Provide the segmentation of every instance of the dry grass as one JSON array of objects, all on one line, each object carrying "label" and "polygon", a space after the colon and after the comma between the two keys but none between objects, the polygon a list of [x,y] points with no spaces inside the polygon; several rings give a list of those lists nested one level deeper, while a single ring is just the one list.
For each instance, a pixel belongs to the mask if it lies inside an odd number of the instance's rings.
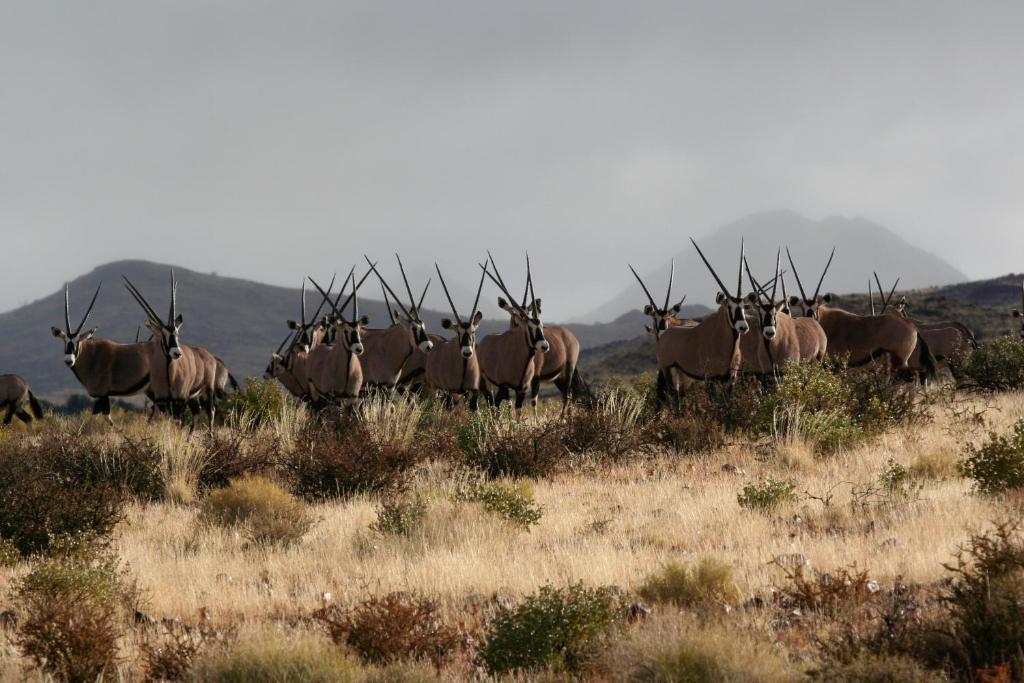
[{"label": "dry grass", "polygon": [[[982,418],[968,417],[962,407],[937,406],[932,424],[888,433],[824,459],[815,459],[799,440],[788,440],[775,449],[738,442],[706,456],[647,459],[597,472],[568,474],[534,483],[534,494],[544,516],[530,531],[518,530],[473,505],[459,505],[438,494],[421,528],[410,537],[385,537],[372,531],[380,499],[369,495],[311,507],[319,521],[300,543],[286,548],[248,548],[239,533],[197,525],[195,506],[164,503],[132,506],[114,546],[136,577],[153,616],[193,620],[204,609],[215,624],[257,625],[301,620],[328,601],[348,608],[370,597],[403,590],[436,601],[447,614],[455,614],[495,594],[516,598],[547,584],[615,585],[634,592],[651,573],[671,562],[689,565],[710,556],[732,567],[732,580],[742,600],[780,582],[780,569],[771,562],[779,556],[803,555],[815,568],[865,567],[876,580],[935,581],[945,574],[942,566],[969,534],[1000,515],[1001,502],[970,494],[970,483],[957,477],[953,464],[965,441],[981,439],[988,430],[1006,430],[1024,411],[1024,394],[1004,394],[992,399]],[[735,499],[744,484],[769,478],[796,478],[798,491],[833,497],[828,508],[813,500],[765,514],[742,510]],[[874,483],[890,459],[908,468],[922,487],[917,498],[896,504],[851,506],[855,490],[842,482]],[[159,424],[149,428],[166,453],[175,499],[188,502],[195,491],[192,447],[188,435]],[[454,491],[458,474],[436,464],[419,469],[413,485],[418,491]],[[383,408],[363,418],[383,425],[386,439],[406,439]],[[4,680],[21,679],[23,663],[7,649],[0,658]],[[12,579],[26,571],[25,563],[0,570],[0,595],[7,596]],[[300,412],[272,428],[289,436],[306,417]],[[693,631],[691,626],[658,621],[658,634]],[[643,659],[655,656],[636,643],[630,655]],[[769,680],[785,680],[790,671],[781,664]],[[502,415],[497,431],[519,429]],[[715,649],[713,633],[701,647]],[[739,470],[722,470],[727,462]]]}]

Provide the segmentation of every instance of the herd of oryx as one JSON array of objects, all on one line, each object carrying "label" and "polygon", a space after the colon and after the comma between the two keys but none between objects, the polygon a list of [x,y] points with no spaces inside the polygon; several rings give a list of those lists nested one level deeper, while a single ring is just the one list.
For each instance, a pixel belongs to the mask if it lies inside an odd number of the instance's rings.
[{"label": "herd of oryx", "polygon": [[[272,356],[264,376],[277,379],[291,394],[317,408],[350,403],[372,392],[391,397],[414,389],[440,393],[450,401],[463,399],[475,410],[480,398],[497,405],[514,393],[517,412],[528,398],[535,410],[541,383],[554,383],[562,395],[564,412],[574,394],[586,388],[577,370],[580,342],[566,326],[545,326],[541,319],[541,299],[536,297],[528,254],[523,295],[518,299],[511,293],[489,252],[469,314],[461,315],[436,264],[435,269],[453,316],[441,322],[451,337],[429,334],[420,313],[431,279],[416,298],[400,258],[396,257],[406,296],[396,293],[369,257],[365,274],[357,280],[355,265],[334,295],[334,279],[325,291],[313,278],[308,278],[322,298],[316,312],[307,319],[306,288],[303,281],[299,321],[287,320],[289,332]],[[787,296],[779,249],[773,278],[759,282],[749,268],[741,242],[736,289],[730,290],[691,237],[692,244],[718,285],[717,310],[698,320],[679,317],[683,301],[671,305],[674,261],[664,301],[660,306],[634,268],[630,267],[649,302],[643,310],[653,321],[647,329],[655,338],[660,391],[678,393],[694,382],[735,379],[742,373],[781,379],[787,364],[819,362],[829,356],[854,367],[882,359],[910,379],[935,377],[938,365],[977,345],[973,334],[961,321],[924,322],[908,316],[905,298],[892,302],[898,280],[886,295],[875,273],[881,309],[877,310],[869,280],[870,314],[862,315],[837,308],[821,288],[836,251],[832,250],[812,295],[808,296],[787,247],[786,256],[800,295]],[[187,411],[206,414],[212,426],[217,404],[236,383],[222,361],[206,349],[180,343],[183,316],[177,311],[177,282],[172,269],[168,318],[162,319],[127,276],[123,284],[145,313],[150,340],[122,343],[94,338],[96,328],[83,332],[100,291],[98,287],[80,323],[73,331],[66,285],[64,327],[51,330],[64,344],[64,362],[94,402],[93,412],[110,418],[111,398],[144,394],[156,409],[181,419]],[[27,383],[15,374],[0,376],[0,410],[6,409],[5,424],[16,415],[27,423],[43,412]],[[499,288],[498,306],[511,316],[509,330],[476,339],[482,316],[478,303],[487,279]],[[359,314],[359,289],[372,273],[379,281],[391,325],[370,329],[367,316]],[[743,295],[744,273],[752,291]]]}]

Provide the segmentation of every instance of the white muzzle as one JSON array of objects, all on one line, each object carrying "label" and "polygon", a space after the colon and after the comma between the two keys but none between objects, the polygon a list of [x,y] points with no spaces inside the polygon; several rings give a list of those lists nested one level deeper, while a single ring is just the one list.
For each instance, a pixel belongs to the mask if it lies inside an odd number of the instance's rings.
[{"label": "white muzzle", "polygon": [[352,345],[351,350],[356,355],[362,355],[364,350],[363,343],[359,343]]},{"label": "white muzzle", "polygon": [[470,345],[461,347],[461,352],[464,358],[471,358],[473,355],[473,349]]},{"label": "white muzzle", "polygon": [[76,354],[66,354],[64,357],[64,363],[69,367],[73,367],[76,361]]},{"label": "white muzzle", "polygon": [[426,353],[432,350],[434,346],[432,340],[427,340],[420,343],[419,346],[420,350]]},{"label": "white muzzle", "polygon": [[749,331],[749,324],[745,321],[740,321],[735,324],[735,330],[741,334],[744,334]]},{"label": "white muzzle", "polygon": [[182,354],[181,348],[174,347],[169,350],[169,355],[172,360],[176,360],[181,358]]},{"label": "white muzzle", "polygon": [[763,331],[764,337],[769,340],[773,339],[776,335],[776,330],[775,326],[766,326]]}]

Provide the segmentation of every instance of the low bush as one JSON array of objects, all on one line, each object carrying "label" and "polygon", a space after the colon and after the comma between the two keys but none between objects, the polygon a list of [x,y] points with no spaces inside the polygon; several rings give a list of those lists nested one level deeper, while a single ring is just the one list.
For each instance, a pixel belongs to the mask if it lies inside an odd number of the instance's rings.
[{"label": "low bush", "polygon": [[244,640],[229,648],[207,652],[196,664],[191,680],[207,683],[331,683],[343,683],[360,680],[360,668],[322,636],[299,634],[288,636],[275,632],[269,632],[263,636]]},{"label": "low bush", "polygon": [[192,454],[190,466],[195,469],[194,475],[196,487],[202,492],[227,486],[233,481],[249,473],[269,472],[275,470],[279,456],[286,446],[269,430],[248,433],[243,430],[217,430],[204,433],[200,442]]},{"label": "low bush", "polygon": [[991,391],[1017,389],[1024,387],[1024,340],[1010,335],[996,338],[983,344],[966,355],[960,366],[967,383],[981,389]]},{"label": "low bush", "polygon": [[780,481],[769,478],[758,484],[746,484],[742,491],[737,497],[737,502],[741,507],[758,511],[770,511],[784,504],[797,502],[799,498],[796,492],[796,482],[791,479]]},{"label": "low bush", "polygon": [[776,565],[780,567],[786,575],[789,583],[779,588],[777,596],[788,608],[796,607],[806,612],[830,618],[848,615],[853,611],[878,600],[879,586],[869,579],[868,572],[855,567],[843,568],[830,572],[818,570],[810,570],[810,576],[805,574],[805,567],[801,565],[787,567],[777,561]]},{"label": "low bush", "polygon": [[726,604],[736,604],[739,595],[733,580],[732,566],[711,558],[705,558],[692,567],[688,567],[674,562],[668,563],[657,572],[648,576],[638,588],[639,595],[645,599],[654,602],[670,603],[682,607],[707,607]]},{"label": "low bush", "polygon": [[299,542],[316,521],[303,502],[294,497],[275,482],[259,476],[246,476],[232,482],[228,487],[211,492],[201,504],[198,518],[201,523],[224,527],[240,527],[250,541],[259,545],[289,545]]},{"label": "low bush", "polygon": [[336,644],[344,645],[368,663],[383,664],[405,660],[426,660],[439,667],[449,660],[465,641],[457,627],[447,625],[440,616],[438,606],[429,600],[402,593],[392,593],[385,596],[370,598],[349,611],[331,607],[318,610],[314,616],[325,626],[330,637]]},{"label": "low bush", "polygon": [[515,484],[503,482],[478,482],[458,491],[455,496],[455,502],[477,502],[487,511],[500,516],[514,525],[527,530],[538,523],[543,515],[543,510],[535,504],[532,488],[527,482],[520,482]]},{"label": "low bush", "polygon": [[407,536],[421,525],[425,518],[428,508],[427,500],[421,496],[416,495],[411,497],[401,497],[383,502],[378,509],[376,521],[370,527],[379,533],[403,536]]},{"label": "low bush", "polygon": [[985,494],[996,494],[1024,486],[1024,418],[1015,424],[1011,433],[1004,435],[990,433],[988,442],[979,447],[969,444],[966,458],[961,464],[961,471],[964,476],[974,480],[976,491]]},{"label": "low bush", "polygon": [[570,451],[565,447],[561,426],[554,422],[538,424],[518,421],[508,412],[483,410],[473,415],[458,432],[458,443],[467,464],[493,477],[546,477],[564,469],[570,464]]},{"label": "low bush", "polygon": [[904,655],[874,654],[863,652],[852,659],[840,662],[832,662],[811,672],[812,679],[840,683],[940,683],[950,680],[942,670],[929,669],[912,658]]},{"label": "low bush", "polygon": [[114,556],[90,548],[88,543],[78,540],[66,542],[54,556],[38,561],[29,573],[16,581],[13,588],[13,603],[23,615],[13,641],[19,650],[35,667],[60,680],[77,681],[93,681],[113,672],[119,659],[118,642],[137,599],[137,590]]},{"label": "low bush", "polygon": [[643,445],[643,417],[645,408],[644,397],[631,389],[619,388],[600,392],[594,396],[592,406],[587,409],[577,409],[570,412],[562,428],[563,443],[569,451],[579,454],[585,454],[610,462],[617,462],[630,455],[635,455]]},{"label": "low bush", "polygon": [[197,662],[206,651],[216,644],[223,644],[234,635],[234,629],[222,630],[203,622],[196,626],[180,623],[176,621],[172,623],[165,623],[158,633],[153,630],[147,632],[140,645],[143,662],[144,680],[154,682],[186,680],[192,672]]},{"label": "low bush", "polygon": [[514,607],[503,606],[489,624],[478,650],[478,661],[490,674],[501,674],[518,670],[528,671],[549,668],[579,673],[589,664],[607,642],[619,611],[609,588],[586,588],[580,583],[561,589],[546,585]]},{"label": "low bush", "polygon": [[673,411],[650,423],[647,428],[649,441],[668,447],[678,453],[695,454],[711,452],[725,445],[726,435],[724,427],[712,416],[689,413],[677,413]]},{"label": "low bush", "polygon": [[228,394],[220,410],[227,416],[228,423],[243,429],[252,429],[261,425],[270,423],[280,418],[284,410],[285,403],[289,400],[278,387],[277,381],[254,378],[247,378],[244,386]]}]

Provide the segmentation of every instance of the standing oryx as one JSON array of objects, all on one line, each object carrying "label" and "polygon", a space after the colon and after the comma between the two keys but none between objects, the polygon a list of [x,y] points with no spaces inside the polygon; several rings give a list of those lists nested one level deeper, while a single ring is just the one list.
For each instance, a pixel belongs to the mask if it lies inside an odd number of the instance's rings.
[{"label": "standing oryx", "polygon": [[[16,374],[5,374],[0,376],[0,410],[7,410],[2,424],[9,425],[15,415],[26,424],[32,423],[33,418],[42,419],[43,415],[42,407],[25,380]],[[25,403],[29,406],[31,413],[25,411]]]},{"label": "standing oryx", "polygon": [[219,362],[209,351],[200,347],[190,347],[180,343],[180,331],[184,321],[182,315],[177,312],[176,301],[177,282],[171,269],[171,278],[169,314],[165,323],[129,279],[123,275],[126,287],[147,315],[147,328],[154,334],[154,340],[148,343],[149,368],[150,372],[148,393],[155,406],[183,420],[185,407],[191,407],[196,415],[200,406],[206,409],[210,429],[213,429],[216,407]]},{"label": "standing oryx", "polygon": [[[720,380],[735,381],[741,366],[740,337],[750,329],[745,316],[744,306],[754,302],[756,295],[752,293],[744,298],[742,288],[744,249],[741,241],[741,247],[736,295],[732,295],[691,237],[691,241],[720,288],[716,298],[720,308],[694,325],[670,325],[665,321],[655,318],[656,329],[661,328],[656,341],[656,352],[661,378],[678,393],[684,388],[695,381]],[[659,311],[667,315],[668,296],[665,308],[660,310],[642,280],[638,277],[650,304],[646,312]],[[659,379],[659,392],[666,387]]]},{"label": "standing oryx", "polygon": [[777,380],[787,363],[798,364],[801,359],[799,339],[795,323],[788,313],[782,312],[786,305],[785,300],[776,300],[780,276],[781,249],[777,253],[776,268],[770,294],[756,280],[750,270],[748,263],[744,259],[744,265],[751,285],[756,296],[753,305],[758,314],[757,334],[748,335],[741,342],[742,361],[744,369],[762,375],[773,375]]},{"label": "standing oryx", "polygon": [[119,343],[105,339],[93,339],[96,327],[83,333],[82,329],[87,322],[100,291],[98,287],[79,325],[73,332],[70,323],[69,300],[69,286],[65,285],[64,330],[51,326],[52,335],[64,341],[64,362],[71,370],[90,397],[94,399],[93,414],[103,414],[112,425],[110,397],[130,396],[144,391],[149,383],[151,342]]},{"label": "standing oryx", "polygon": [[484,274],[490,278],[508,298],[499,297],[498,305],[512,315],[512,324],[507,331],[488,335],[480,341],[478,349],[479,366],[486,394],[492,397],[491,386],[499,391],[498,402],[511,390],[515,393],[515,410],[520,412],[524,400],[532,387],[537,368],[536,355],[550,350],[550,345],[545,336],[544,326],[539,316],[538,303],[535,298],[530,311],[519,305],[508,290],[492,256],[488,253],[489,264],[495,269],[492,276],[486,263],[479,264]]},{"label": "standing oryx", "polygon": [[893,368],[905,374],[913,372],[907,363],[917,345],[921,343],[922,361],[929,377],[935,377],[935,361],[926,342],[911,322],[897,317],[885,315],[872,317],[855,314],[829,305],[833,297],[829,294],[820,296],[820,289],[835,252],[834,248],[813,295],[808,299],[788,249],[787,255],[802,297],[791,296],[790,303],[793,308],[801,308],[804,315],[818,320],[827,337],[828,356],[843,360],[851,367],[863,365],[879,358],[888,357]]},{"label": "standing oryx", "polygon": [[[359,316],[358,303],[358,289],[370,271],[357,283],[353,272],[348,279],[352,281],[352,292],[339,309],[329,296],[311,277],[310,280],[332,308],[333,314],[329,314],[329,325],[335,339],[340,335],[341,341],[332,344],[324,343],[316,345],[308,354],[307,365],[309,384],[309,394],[315,406],[322,407],[326,401],[330,403],[340,402],[349,403],[360,395],[363,383],[363,373],[360,357],[364,351],[362,336],[363,329],[369,322],[368,316]],[[353,312],[352,319],[345,319],[343,312],[351,300]],[[343,282],[342,291],[346,288]]]},{"label": "standing oryx", "polygon": [[[295,397],[304,401],[310,400],[307,363],[309,350],[324,340],[324,330],[317,320],[326,300],[323,300],[312,317],[306,320],[305,278],[301,288],[300,323],[289,319],[288,327],[292,330],[273,354],[264,375],[265,379],[275,378]],[[327,293],[331,294],[336,278],[332,277]]]},{"label": "standing oryx", "polygon": [[468,397],[470,410],[478,409],[480,388],[480,369],[477,352],[476,334],[483,316],[478,307],[480,295],[486,274],[482,273],[475,300],[469,317],[463,320],[457,311],[440,270],[435,262],[435,268],[452,311],[454,319],[445,318],[442,322],[442,328],[454,331],[456,335],[440,343],[427,355],[425,373],[427,382],[432,388],[445,392],[449,395],[464,395]]},{"label": "standing oryx", "polygon": [[784,274],[780,274],[780,281],[782,289],[783,300],[785,304],[784,312],[791,317],[795,326],[800,349],[800,360],[805,363],[820,362],[824,359],[827,349],[827,336],[818,321],[811,317],[798,315],[793,317],[789,296],[786,291]]},{"label": "standing oryx", "polygon": [[[420,309],[430,285],[429,279],[418,301],[414,296],[400,257],[395,254],[404,283],[409,303],[407,308],[367,257],[367,262],[379,280],[384,291],[385,304],[394,324],[385,329],[367,330],[363,333],[364,354],[361,359],[365,386],[385,389],[392,393],[406,375],[405,371],[417,350],[428,355],[435,344],[426,331],[426,327],[420,315]],[[393,310],[387,297],[389,292],[400,310]]]}]

